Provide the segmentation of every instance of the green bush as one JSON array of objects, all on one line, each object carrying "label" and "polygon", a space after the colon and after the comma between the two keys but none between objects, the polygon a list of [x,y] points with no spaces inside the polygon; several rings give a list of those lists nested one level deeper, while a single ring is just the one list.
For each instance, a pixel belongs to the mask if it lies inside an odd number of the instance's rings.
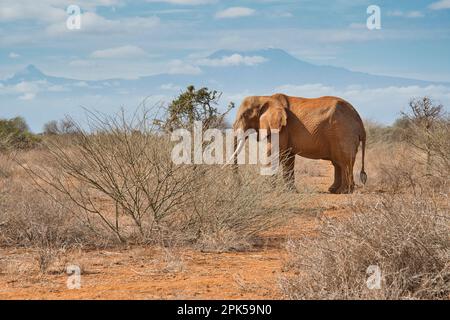
[{"label": "green bush", "polygon": [[0,149],[7,149],[11,148],[18,149],[28,149],[34,147],[39,143],[40,139],[35,135],[29,131],[29,128],[25,120],[21,117],[16,117],[11,119],[0,119]]},{"label": "green bush", "polygon": [[215,90],[210,90],[206,87],[198,89],[191,85],[173,101],[168,106],[166,112],[165,119],[155,120],[155,124],[163,131],[170,132],[179,128],[192,129],[195,122],[200,121],[203,123],[203,128],[223,128],[227,127],[225,120],[226,115],[234,106],[233,102],[229,103],[227,110],[223,113],[220,112],[217,107],[222,94]]}]

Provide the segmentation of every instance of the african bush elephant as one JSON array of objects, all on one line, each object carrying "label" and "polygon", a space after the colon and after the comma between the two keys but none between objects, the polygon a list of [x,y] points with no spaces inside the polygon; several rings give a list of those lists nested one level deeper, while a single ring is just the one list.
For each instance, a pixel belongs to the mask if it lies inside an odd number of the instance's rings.
[{"label": "african bush elephant", "polygon": [[[286,182],[293,186],[294,182],[294,169],[295,155],[313,159],[331,160],[335,170],[334,181],[328,190],[332,193],[352,193],[354,188],[353,168],[360,141],[362,144],[362,166],[360,174],[361,181],[365,184],[367,176],[364,170],[364,165],[366,134],[362,120],[351,104],[341,98],[329,96],[310,99],[298,97],[293,97],[282,94],[277,94],[270,96],[254,96],[245,98],[238,111],[234,125],[234,130],[240,129],[245,131],[249,129],[266,129],[270,140],[270,130],[279,129],[279,139],[280,155],[283,168],[283,174]],[[238,145],[242,146],[243,142],[238,141]],[[270,148],[270,141],[268,141],[268,148]]]}]

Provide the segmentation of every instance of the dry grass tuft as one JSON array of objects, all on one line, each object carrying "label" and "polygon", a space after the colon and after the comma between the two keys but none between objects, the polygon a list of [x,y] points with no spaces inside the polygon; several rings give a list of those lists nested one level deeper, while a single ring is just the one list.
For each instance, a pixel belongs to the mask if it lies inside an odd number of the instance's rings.
[{"label": "dry grass tuft", "polygon": [[[319,230],[320,234],[317,238],[307,238],[289,243],[288,249],[292,257],[289,263],[290,268],[296,275],[284,278],[281,282],[282,290],[289,299],[447,299],[450,294],[450,239],[448,203],[439,203],[429,199],[418,200],[411,197],[397,196],[388,196],[376,205],[368,207],[358,206],[351,218],[345,221],[324,221]],[[366,282],[369,276],[366,271],[370,265],[379,266],[382,276],[381,289],[368,289]]]},{"label": "dry grass tuft", "polygon": [[[292,274],[281,279],[280,284],[283,292],[289,299],[450,299],[450,246],[449,157],[448,121],[440,120],[431,127],[420,127],[412,122],[408,128],[407,137],[416,137],[413,141],[385,143],[374,143],[369,150],[368,160],[369,183],[363,193],[379,193],[369,198],[361,199],[351,208],[352,214],[347,220],[322,220],[316,237],[306,237],[297,241],[290,241],[288,245],[290,256],[286,267]],[[371,278],[371,266],[376,266],[381,273],[380,288],[369,289],[368,282]],[[379,199],[372,205],[365,200]]]}]

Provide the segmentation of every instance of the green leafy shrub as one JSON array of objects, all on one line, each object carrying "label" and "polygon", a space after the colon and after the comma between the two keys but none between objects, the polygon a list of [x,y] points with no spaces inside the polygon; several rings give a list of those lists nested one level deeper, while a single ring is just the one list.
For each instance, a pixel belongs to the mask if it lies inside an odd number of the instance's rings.
[{"label": "green leafy shrub", "polygon": [[30,132],[29,128],[25,120],[21,117],[16,117],[11,119],[0,119],[0,149],[6,149],[10,148],[17,149],[28,149],[34,147],[38,144],[40,140],[37,136]]}]

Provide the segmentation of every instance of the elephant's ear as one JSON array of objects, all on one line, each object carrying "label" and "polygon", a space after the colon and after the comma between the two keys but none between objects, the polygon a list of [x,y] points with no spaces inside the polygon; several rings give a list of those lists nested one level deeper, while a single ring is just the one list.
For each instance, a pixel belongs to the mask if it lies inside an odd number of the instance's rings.
[{"label": "elephant's ear", "polygon": [[287,118],[286,109],[277,101],[271,99],[263,104],[261,108],[260,115],[260,128],[270,130],[281,130],[287,123]]}]

